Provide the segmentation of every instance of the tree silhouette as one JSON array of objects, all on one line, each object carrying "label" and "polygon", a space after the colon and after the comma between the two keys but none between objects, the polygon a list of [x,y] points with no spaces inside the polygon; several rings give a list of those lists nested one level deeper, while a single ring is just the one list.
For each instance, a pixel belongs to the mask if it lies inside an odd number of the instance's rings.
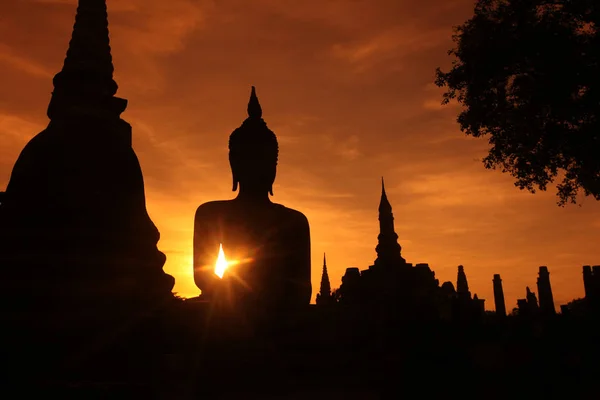
[{"label": "tree silhouette", "polygon": [[456,28],[453,38],[456,45],[449,53],[457,58],[448,73],[437,69],[435,85],[446,88],[442,104],[455,100],[465,107],[457,119],[462,131],[475,137],[488,136],[491,147],[483,161],[486,168],[493,169],[499,168],[516,178],[515,186],[535,193],[536,189],[544,191],[557,177],[562,180],[557,186],[558,205],[563,206],[568,202],[575,204],[579,192],[600,200],[600,137],[598,116],[600,108],[600,68],[599,64],[600,48],[600,3],[596,0],[478,0],[473,18]]}]

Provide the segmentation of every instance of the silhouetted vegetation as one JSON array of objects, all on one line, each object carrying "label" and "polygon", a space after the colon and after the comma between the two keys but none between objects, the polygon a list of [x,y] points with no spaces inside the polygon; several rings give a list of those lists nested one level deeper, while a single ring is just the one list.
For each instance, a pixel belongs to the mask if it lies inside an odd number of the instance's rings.
[{"label": "silhouetted vegetation", "polygon": [[465,107],[457,119],[463,132],[474,137],[488,137],[491,147],[484,163],[486,168],[499,168],[516,178],[515,186],[534,192],[538,189],[543,191],[558,177],[557,193],[561,207],[568,202],[575,203],[580,192],[600,200],[600,128],[598,119],[600,100],[600,34],[598,27],[600,20],[600,3],[594,0],[479,0],[476,5],[474,16],[464,24],[455,28],[455,48],[448,52],[457,58],[449,72],[437,71],[436,85],[447,88],[443,101],[444,105],[454,99]]}]

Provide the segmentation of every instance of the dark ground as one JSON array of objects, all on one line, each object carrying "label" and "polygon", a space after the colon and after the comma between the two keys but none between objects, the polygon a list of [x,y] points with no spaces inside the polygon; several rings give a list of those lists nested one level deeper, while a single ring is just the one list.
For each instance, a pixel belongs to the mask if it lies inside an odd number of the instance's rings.
[{"label": "dark ground", "polygon": [[558,317],[545,321],[528,321],[509,318],[504,322],[490,320],[474,325],[399,321],[354,309],[312,307],[299,313],[278,318],[279,322],[252,329],[247,325],[235,324],[209,312],[208,304],[177,301],[154,312],[112,314],[101,318],[98,312],[81,313],[70,317],[39,313],[44,317],[7,316],[3,325],[2,356],[3,368],[1,397],[6,399],[56,395],[61,398],[86,398],[211,399],[228,398],[368,399],[442,396],[447,397],[498,399],[518,396],[586,398],[599,398],[596,380],[599,370],[599,336],[593,319]]}]

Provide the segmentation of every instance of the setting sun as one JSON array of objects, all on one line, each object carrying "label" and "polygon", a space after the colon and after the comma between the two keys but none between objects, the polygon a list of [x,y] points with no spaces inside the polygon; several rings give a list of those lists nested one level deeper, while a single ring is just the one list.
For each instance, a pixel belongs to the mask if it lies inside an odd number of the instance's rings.
[{"label": "setting sun", "polygon": [[228,266],[229,265],[227,260],[226,260],[222,245],[221,243],[220,246],[218,257],[215,266],[215,274],[221,278],[223,277],[224,273]]}]

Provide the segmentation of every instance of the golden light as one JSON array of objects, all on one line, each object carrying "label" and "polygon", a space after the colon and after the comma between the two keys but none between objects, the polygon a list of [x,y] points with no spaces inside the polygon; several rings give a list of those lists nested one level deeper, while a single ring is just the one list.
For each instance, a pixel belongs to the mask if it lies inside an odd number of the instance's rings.
[{"label": "golden light", "polygon": [[229,264],[225,257],[222,244],[220,244],[220,247],[217,260],[215,266],[215,274],[221,278],[222,278],[226,269],[228,268]]}]

